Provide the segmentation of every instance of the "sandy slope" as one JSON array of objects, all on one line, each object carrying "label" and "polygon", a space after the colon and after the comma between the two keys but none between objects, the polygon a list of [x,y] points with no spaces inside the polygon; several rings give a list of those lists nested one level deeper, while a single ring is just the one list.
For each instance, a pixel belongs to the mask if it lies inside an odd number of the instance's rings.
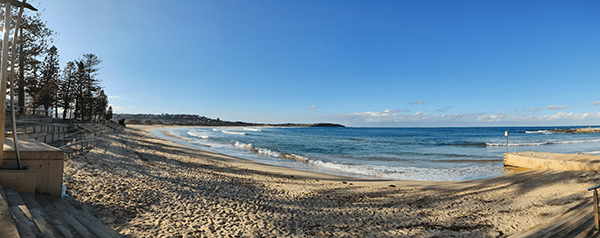
[{"label": "sandy slope", "polygon": [[595,172],[533,171],[510,174],[498,178],[474,181],[456,182],[382,181],[357,179],[313,173],[259,164],[249,161],[219,154],[193,149],[154,137],[148,131],[156,127],[135,126],[100,136],[107,141],[88,153],[68,159],[65,165],[65,181],[72,198],[92,210],[121,233],[135,237],[393,237],[403,236],[430,237],[493,237],[510,235],[550,220],[592,196],[585,189],[600,182],[600,174]]}]

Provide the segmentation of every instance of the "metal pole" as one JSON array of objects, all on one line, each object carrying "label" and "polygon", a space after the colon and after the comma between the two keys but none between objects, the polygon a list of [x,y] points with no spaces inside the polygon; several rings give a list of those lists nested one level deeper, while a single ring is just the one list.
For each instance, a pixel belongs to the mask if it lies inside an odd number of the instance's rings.
[{"label": "metal pole", "polygon": [[[19,11],[16,23],[15,28],[13,39],[13,45],[11,53],[12,53],[11,57],[11,61],[10,90],[11,110],[12,126],[13,136],[14,148],[18,164],[19,169],[23,169],[21,162],[20,152],[18,142],[16,123],[16,113],[14,109],[14,96],[15,92],[14,87],[15,63],[16,48],[18,36],[18,31],[20,26],[22,13],[23,13],[23,7],[21,7]],[[25,0],[22,2],[25,3]]]},{"label": "metal pole", "polygon": [[[6,81],[7,79],[8,53],[8,43],[10,27],[11,3],[6,1],[5,6],[5,14],[3,28],[2,54],[0,65],[0,92],[2,92],[2,95],[5,95],[7,83]],[[0,167],[3,163],[4,154],[3,156],[4,148],[5,121],[6,107],[6,101],[4,96],[4,99],[0,99],[0,126],[0,142],[0,146],[2,146],[0,150]]]}]

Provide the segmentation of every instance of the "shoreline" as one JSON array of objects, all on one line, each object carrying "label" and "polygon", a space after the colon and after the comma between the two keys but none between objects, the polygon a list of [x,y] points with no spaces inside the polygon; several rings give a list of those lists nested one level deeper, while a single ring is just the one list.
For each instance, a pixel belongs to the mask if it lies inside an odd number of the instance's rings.
[{"label": "shoreline", "polygon": [[566,212],[591,199],[591,194],[586,188],[595,185],[600,178],[600,174],[588,171],[525,171],[488,179],[467,181],[398,181],[349,178],[272,166],[181,145],[169,140],[157,138],[149,132],[150,127],[133,126],[101,135],[102,143],[88,152],[65,160],[65,182],[70,202],[90,211],[121,234],[132,237],[164,236],[213,237],[239,236],[244,237],[378,237],[425,236],[486,237],[509,236],[549,224]]},{"label": "shoreline", "polygon": [[[437,182],[456,181],[454,182],[469,181],[468,179],[458,180],[454,179],[444,180],[443,178],[436,180],[421,180],[415,179],[389,178],[385,178],[385,176],[379,176],[360,174],[352,174],[351,172],[337,171],[335,169],[319,171],[318,167],[305,167],[299,166],[295,167],[293,164],[288,166],[274,165],[267,162],[262,162],[249,159],[228,154],[224,154],[218,151],[213,153],[221,153],[224,155],[234,157],[238,159],[251,161],[258,164],[278,167],[285,168],[297,171],[307,171],[321,174],[344,177],[350,180],[382,181],[403,181],[424,182],[426,181]],[[216,128],[213,126],[192,126],[170,125],[136,125],[131,127],[143,130],[150,132],[154,130],[158,130],[157,135],[161,134],[168,138],[172,138],[172,142],[180,145],[187,146],[193,149],[212,151],[210,149],[198,148],[197,146],[210,147],[210,145],[194,143],[194,141],[181,136],[176,136],[165,130],[172,128],[192,128],[196,127],[203,128]],[[469,179],[472,180],[477,180],[495,178],[503,175],[521,171],[506,167],[498,169],[503,172],[499,174],[494,174],[487,177],[476,179]],[[186,142],[191,142],[195,145],[188,145]],[[241,126],[238,128],[246,128],[246,126]],[[501,157],[497,162],[502,162]],[[254,151],[258,154],[257,150]],[[311,159],[303,158],[309,160]]]},{"label": "shoreline", "polygon": [[[263,172],[270,172],[287,176],[291,176],[295,178],[321,180],[331,182],[337,182],[342,181],[352,183],[361,186],[395,186],[414,187],[437,186],[443,186],[447,183],[455,186],[462,185],[471,186],[472,182],[483,180],[490,180],[495,181],[506,175],[526,171],[525,169],[505,168],[505,175],[497,177],[474,180],[450,181],[434,181],[412,180],[395,180],[371,178],[361,178],[329,174],[303,170],[267,164],[254,161],[229,155],[204,150],[180,144],[174,141],[169,142],[181,146],[187,147],[193,150],[198,150],[202,154],[217,154],[221,156],[211,158],[231,163],[237,166],[241,166],[247,169]],[[183,126],[139,125],[129,126],[132,128],[143,130],[149,133],[153,130],[160,129],[164,129],[182,127],[191,127],[189,126]],[[166,131],[160,131],[160,133],[168,137],[182,139]],[[206,126],[210,128],[214,126]]]}]

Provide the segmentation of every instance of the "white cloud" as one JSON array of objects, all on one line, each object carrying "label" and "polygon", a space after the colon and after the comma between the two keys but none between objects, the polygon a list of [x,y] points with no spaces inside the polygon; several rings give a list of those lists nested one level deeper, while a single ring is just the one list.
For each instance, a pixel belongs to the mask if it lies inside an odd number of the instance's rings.
[{"label": "white cloud", "polygon": [[123,108],[122,107],[117,105],[113,105],[109,104],[110,108],[111,106],[113,110],[113,112],[122,112]]},{"label": "white cloud", "polygon": [[415,102],[411,102],[408,104],[419,105],[424,105],[425,104],[423,100]]},{"label": "white cloud", "polygon": [[109,96],[109,99],[116,98],[114,99],[121,97],[118,95],[116,96]]},{"label": "white cloud", "polygon": [[572,108],[572,106],[570,105],[561,106],[555,105],[552,105],[548,106],[544,108],[532,108],[528,111],[532,111],[549,110],[555,110],[559,109]]},{"label": "white cloud", "polygon": [[408,109],[403,109],[402,112],[410,112],[410,110]]},{"label": "white cloud", "polygon": [[600,103],[600,101],[595,101],[595,102],[588,104],[590,105],[594,105],[592,106],[599,105]]},{"label": "white cloud", "polygon": [[315,105],[313,105],[308,108],[310,109],[315,109],[318,107]]},{"label": "white cloud", "polygon": [[451,108],[454,108],[451,106],[449,106],[443,109],[439,109],[435,111],[439,112],[442,112],[446,111]]},{"label": "white cloud", "polygon": [[337,114],[330,116],[341,123],[349,123],[349,126],[441,126],[448,126],[501,125],[564,125],[591,124],[600,122],[600,113],[571,113],[559,112],[555,114],[545,115],[511,115],[503,113],[491,114],[481,113],[453,114],[433,115],[421,112],[420,111],[413,114],[398,114],[399,110],[386,110],[382,112],[367,112],[355,113]]}]

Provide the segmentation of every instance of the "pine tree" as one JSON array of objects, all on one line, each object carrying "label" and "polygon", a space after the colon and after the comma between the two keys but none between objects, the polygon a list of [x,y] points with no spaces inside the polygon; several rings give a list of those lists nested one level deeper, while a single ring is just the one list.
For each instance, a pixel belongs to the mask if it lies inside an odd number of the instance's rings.
[{"label": "pine tree", "polygon": [[66,64],[66,65],[62,72],[62,75],[60,81],[60,90],[58,94],[58,105],[63,108],[63,119],[66,119],[67,112],[71,111],[71,117],[72,115],[72,109],[74,108],[73,104],[76,98],[76,77],[77,67],[75,62],[71,61]]},{"label": "pine tree", "polygon": [[58,78],[60,69],[57,49],[54,45],[49,50],[41,66],[40,73],[40,81],[33,81],[39,84],[35,87],[40,90],[34,94],[34,105],[39,106],[43,106],[45,110],[46,115],[48,116],[48,109],[49,109],[55,106],[57,99],[56,93],[58,90]]},{"label": "pine tree", "polygon": [[[29,85],[35,85],[39,80],[37,71],[41,62],[38,58],[45,54],[49,50],[49,46],[53,41],[53,37],[56,33],[45,26],[45,22],[41,20],[41,14],[39,13],[33,16],[27,16],[25,12],[22,19],[21,29],[19,34],[18,55],[19,60],[17,77],[18,76],[17,86],[18,94],[18,101],[20,109],[20,114],[25,114],[25,93],[29,91],[25,88]],[[16,16],[16,14],[11,15]],[[38,91],[34,89],[33,91]]]},{"label": "pine tree", "polygon": [[75,117],[85,121],[88,120],[92,120],[94,112],[94,97],[102,87],[98,87],[99,81],[96,77],[100,69],[98,66],[103,61],[93,54],[84,54],[84,58],[76,62],[77,67],[77,71],[75,74],[75,88],[76,94]]}]

